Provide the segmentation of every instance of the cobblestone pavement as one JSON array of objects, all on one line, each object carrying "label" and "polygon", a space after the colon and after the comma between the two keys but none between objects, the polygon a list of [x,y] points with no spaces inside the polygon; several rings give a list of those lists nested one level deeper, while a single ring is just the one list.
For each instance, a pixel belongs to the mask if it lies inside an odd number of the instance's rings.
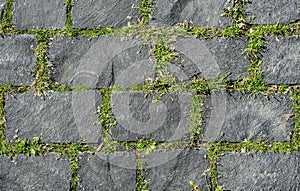
[{"label": "cobblestone pavement", "polygon": [[300,0],[273,0],[269,1],[249,0],[107,0],[0,0],[0,191],[23,190],[82,190],[141,191],[180,190],[209,191],[232,190],[300,190],[300,118]]}]

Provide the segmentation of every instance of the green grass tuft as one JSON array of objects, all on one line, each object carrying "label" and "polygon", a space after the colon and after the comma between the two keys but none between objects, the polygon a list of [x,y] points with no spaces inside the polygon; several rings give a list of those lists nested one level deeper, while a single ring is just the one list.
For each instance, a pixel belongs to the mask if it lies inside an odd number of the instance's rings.
[{"label": "green grass tuft", "polygon": [[14,0],[6,0],[6,3],[3,15],[2,16],[2,29],[6,32],[13,30],[12,17],[13,19],[13,4]]},{"label": "green grass tuft", "polygon": [[152,7],[152,0],[142,0],[142,1],[139,8],[140,8],[140,16],[141,14],[140,22],[143,24],[147,24],[151,18],[151,13],[153,8]]}]

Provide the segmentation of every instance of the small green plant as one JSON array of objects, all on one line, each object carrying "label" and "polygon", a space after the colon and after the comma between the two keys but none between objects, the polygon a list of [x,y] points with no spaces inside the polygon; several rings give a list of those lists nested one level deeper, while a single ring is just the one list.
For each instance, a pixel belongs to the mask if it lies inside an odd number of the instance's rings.
[{"label": "small green plant", "polygon": [[144,163],[144,161],[140,159],[140,154],[138,151],[137,167],[137,174],[136,172],[137,178],[136,187],[136,191],[150,191],[147,188],[147,181],[148,183],[147,178],[146,180],[144,176],[145,170],[143,169]]},{"label": "small green plant", "polygon": [[[194,191],[201,191],[197,185],[192,181],[190,181],[190,185],[193,190]],[[217,186],[215,190],[216,191],[222,191],[223,187],[221,186]]]},{"label": "small green plant", "polygon": [[201,95],[195,95],[192,100],[191,104],[190,105],[190,116],[191,120],[190,127],[192,133],[191,140],[191,144],[195,144],[200,143],[200,138],[201,128],[200,126],[202,118],[201,111],[202,113],[202,99]]},{"label": "small green plant", "polygon": [[110,129],[108,128],[116,125],[116,121],[115,120],[111,120],[111,102],[110,98],[112,91],[112,89],[110,88],[103,88],[105,89],[101,89],[100,92],[102,96],[102,100],[99,113],[100,121],[101,119],[100,123],[104,128],[106,131],[107,133],[108,131]]},{"label": "small green plant", "polygon": [[153,141],[149,140],[143,140],[139,139],[136,145],[137,149],[141,151],[142,150],[144,150],[146,155],[150,154],[155,148],[156,150],[157,143]]},{"label": "small green plant", "polygon": [[107,154],[114,153],[112,152],[116,151],[119,145],[119,143],[117,141],[109,140],[105,138],[103,141],[103,145],[101,149],[101,152],[103,152]]},{"label": "small green plant", "polygon": [[46,91],[51,89],[51,83],[49,80],[49,64],[47,60],[47,52],[49,36],[46,30],[43,30],[37,29],[37,35],[36,33],[37,41],[37,46],[35,50],[36,58],[37,56],[36,73],[36,79],[33,88],[39,95],[43,94],[45,90]]},{"label": "small green plant", "polygon": [[242,30],[247,29],[248,26],[247,21],[245,17],[245,12],[244,5],[250,1],[248,0],[228,0],[229,3],[233,3],[233,7],[228,9],[224,9],[224,15],[222,16],[229,16],[233,18],[234,20],[233,25],[235,28],[242,29]]},{"label": "small green plant", "polygon": [[33,155],[41,153],[45,152],[44,151],[43,146],[44,145],[40,144],[40,138],[38,137],[34,137],[32,141],[26,140],[17,140],[17,142],[5,145],[5,153],[11,156],[14,156],[22,153],[28,155]]},{"label": "small green plant", "polygon": [[190,181],[190,185],[193,190],[194,191],[200,191],[199,187],[192,181]]},{"label": "small green plant", "polygon": [[140,8],[141,22],[143,24],[147,24],[151,18],[152,6],[152,0],[142,0],[142,1],[139,8]]},{"label": "small green plant", "polygon": [[72,19],[72,15],[71,10],[73,5],[74,7],[74,3],[73,0],[66,0],[65,3],[67,15],[66,28],[72,28],[73,26]]},{"label": "small green plant", "polygon": [[13,2],[15,0],[6,0],[6,4],[3,15],[2,16],[2,27],[1,27],[4,32],[10,32],[12,29],[12,18]]}]

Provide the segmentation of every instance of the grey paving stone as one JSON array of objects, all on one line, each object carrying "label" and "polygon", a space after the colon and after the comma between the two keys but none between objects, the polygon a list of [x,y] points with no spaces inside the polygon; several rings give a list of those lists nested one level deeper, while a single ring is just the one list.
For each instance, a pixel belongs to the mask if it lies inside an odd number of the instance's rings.
[{"label": "grey paving stone", "polygon": [[0,38],[0,84],[8,84],[16,86],[21,86],[25,85],[28,86],[32,85],[35,79],[34,75],[35,71],[35,67],[36,61],[35,54],[34,50],[36,46],[36,39],[34,35],[21,35],[9,36],[5,35]]},{"label": "grey paving stone", "polygon": [[34,0],[14,0],[13,11],[13,23],[14,29],[19,30],[26,30],[36,28],[52,28],[63,29],[65,25],[66,21],[66,13],[65,0],[38,1]]},{"label": "grey paving stone", "polygon": [[39,190],[48,191],[56,190],[61,191],[70,190],[71,170],[70,162],[66,159],[59,158],[57,155],[52,154],[48,154],[44,156],[31,156],[19,155],[11,159],[7,156],[3,155],[0,155],[0,165],[1,169],[0,174],[0,190],[7,191],[20,191],[18,190],[27,191]]},{"label": "grey paving stone", "polygon": [[262,153],[247,153],[243,154],[237,153],[226,153],[219,158],[217,167],[219,176],[218,181],[218,185],[222,185],[224,190],[240,191],[241,190],[247,191],[266,190],[273,190],[277,191],[282,190],[299,190],[300,184],[299,153],[293,152],[291,153]]},{"label": "grey paving stone", "polygon": [[265,1],[255,0],[251,0],[251,3],[247,3],[245,6],[246,13],[248,22],[252,24],[274,24],[278,23],[281,24],[285,24],[292,23],[300,19],[300,13],[299,9],[300,3],[298,0],[275,0]]},{"label": "grey paving stone", "polygon": [[86,1],[78,0],[74,0],[74,5],[72,9],[72,14],[73,24],[74,28],[89,28],[87,29],[96,28],[111,27],[118,28],[132,24],[137,22],[139,18],[139,6],[142,0],[112,0],[108,1],[102,0],[84,0]]},{"label": "grey paving stone", "polygon": [[203,130],[203,141],[218,141],[241,142],[246,140],[270,142],[278,141],[279,142],[283,142],[290,141],[294,123],[292,118],[287,117],[293,113],[291,99],[287,96],[279,94],[266,95],[260,94],[256,95],[248,94],[243,94],[236,92],[224,93],[226,92],[217,92],[205,98],[203,110],[202,114],[203,118],[203,122],[202,126]]},{"label": "grey paving stone", "polygon": [[203,149],[198,150],[166,151],[163,150],[159,151],[154,151],[150,154],[145,156],[144,159],[145,179],[148,180],[147,186],[149,190],[154,190],[158,191],[167,190],[192,190],[190,186],[190,181],[191,181],[198,185],[200,190],[208,191],[210,186],[210,179],[208,176],[209,163],[206,156],[207,152]]},{"label": "grey paving stone", "polygon": [[188,136],[190,132],[189,126],[190,122],[190,118],[188,115],[190,111],[190,104],[192,99],[192,95],[188,93],[181,93],[177,94],[173,93],[167,94],[162,97],[160,101],[153,103],[153,100],[160,94],[156,93],[134,92],[120,92],[111,94],[111,101],[112,113],[117,122],[116,126],[110,128],[113,138],[120,141],[135,141],[138,139],[150,139],[156,141],[171,141],[182,140]]},{"label": "grey paving stone", "polygon": [[291,85],[300,83],[300,77],[299,73],[300,69],[300,36],[294,36],[286,37],[278,36],[276,37],[266,37],[265,49],[262,53],[262,59],[263,63],[261,64],[261,68],[263,72],[263,77],[266,84],[291,84]]},{"label": "grey paving stone", "polygon": [[236,80],[242,78],[246,74],[250,64],[248,56],[243,51],[247,46],[248,38],[228,39],[224,38],[210,39],[201,39],[201,40],[194,38],[182,38],[171,44],[171,46],[175,48],[175,50],[178,54],[177,58],[169,65],[169,71],[172,75],[177,77],[179,79],[184,81],[194,77],[210,79],[223,76],[231,80]]},{"label": "grey paving stone", "polygon": [[201,0],[156,0],[154,6],[152,14],[152,18],[150,21],[150,25],[159,27],[172,26],[176,25],[178,23],[182,23],[186,21],[194,24],[195,26],[200,27],[221,28],[225,27],[230,26],[232,18],[220,16],[225,12],[222,10],[233,6],[225,0],[213,0],[209,1]]},{"label": "grey paving stone", "polygon": [[31,92],[12,95],[6,95],[5,102],[5,113],[7,124],[6,136],[9,141],[13,141],[15,136],[21,139],[33,139],[33,137],[41,136],[41,141],[44,142],[56,143],[67,142],[78,142],[82,139],[85,143],[97,143],[101,141],[101,126],[93,123],[100,120],[96,112],[101,102],[101,95],[96,91],[81,91],[79,92],[49,92],[47,96],[40,97]]},{"label": "grey paving stone", "polygon": [[4,11],[4,9],[6,4],[6,0],[0,0],[0,22],[1,20],[0,24],[2,22],[2,18]]},{"label": "grey paving stone", "polygon": [[79,167],[77,172],[80,180],[77,190],[81,191],[86,190],[105,190],[109,191],[120,190],[135,190],[136,180],[136,158],[133,153],[125,152],[116,152],[108,155],[103,153],[99,152],[93,155],[85,153],[78,156],[79,161],[78,163]]},{"label": "grey paving stone", "polygon": [[51,42],[48,54],[49,54],[49,61],[51,61],[53,65],[51,69],[51,79],[58,82],[63,85],[77,85],[84,84],[90,87],[94,88],[109,87],[117,84],[123,86],[130,87],[134,85],[140,85],[144,83],[146,79],[155,77],[155,65],[154,61],[150,59],[149,52],[150,49],[148,45],[143,44],[140,38],[134,37],[126,39],[122,39],[118,37],[106,37],[98,38],[78,37],[74,38],[72,41],[67,37],[58,36]]}]

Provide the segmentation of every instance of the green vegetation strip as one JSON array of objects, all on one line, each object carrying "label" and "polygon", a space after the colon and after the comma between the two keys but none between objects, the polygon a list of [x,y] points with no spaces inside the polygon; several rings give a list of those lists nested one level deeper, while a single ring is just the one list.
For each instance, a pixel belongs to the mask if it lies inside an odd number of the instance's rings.
[{"label": "green vegetation strip", "polygon": [[142,0],[142,3],[140,5],[140,12],[141,18],[140,20],[142,24],[147,24],[149,21],[151,17],[152,7],[152,0]]},{"label": "green vegetation strip", "polygon": [[8,31],[12,30],[12,20],[13,4],[13,0],[6,0],[6,3],[4,11],[2,18],[2,26],[0,28],[2,32],[0,33],[3,33],[2,29],[3,30]]},{"label": "green vegetation strip", "polygon": [[66,0],[65,4],[66,8],[66,13],[67,17],[66,24],[66,29],[72,29],[73,25],[72,20],[72,14],[71,10],[72,12],[72,7],[74,4],[73,0]]}]

